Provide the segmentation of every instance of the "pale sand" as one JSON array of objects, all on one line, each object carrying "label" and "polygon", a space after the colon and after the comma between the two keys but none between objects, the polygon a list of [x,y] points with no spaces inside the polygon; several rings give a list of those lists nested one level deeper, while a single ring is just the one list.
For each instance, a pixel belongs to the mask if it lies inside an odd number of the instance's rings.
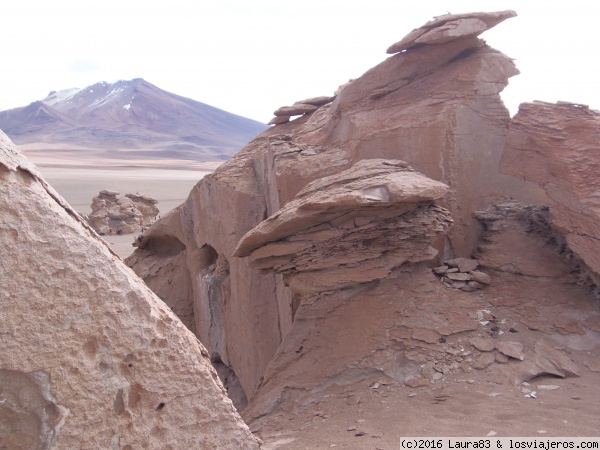
[{"label": "pale sand", "polygon": [[[183,203],[196,183],[212,170],[179,170],[171,168],[163,168],[118,167],[103,165],[104,161],[96,161],[95,167],[88,161],[89,167],[69,165],[49,167],[31,158],[49,184],[78,212],[86,215],[91,212],[91,200],[103,189],[114,190],[123,195],[130,193],[139,193],[151,196],[159,201],[158,205],[161,216]],[[105,240],[122,259],[129,256],[135,248],[130,245],[139,233],[121,236],[103,236]]]}]

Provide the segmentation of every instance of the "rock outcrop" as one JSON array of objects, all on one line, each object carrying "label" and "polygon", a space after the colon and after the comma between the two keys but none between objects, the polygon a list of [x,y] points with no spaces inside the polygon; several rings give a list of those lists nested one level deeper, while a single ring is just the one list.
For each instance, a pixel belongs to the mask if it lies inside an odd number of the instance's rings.
[{"label": "rock outcrop", "polygon": [[[193,322],[196,334],[213,355],[236,372],[248,397],[255,393],[268,363],[279,345],[292,328],[293,293],[282,278],[307,286],[306,272],[268,271],[256,266],[249,257],[233,257],[239,244],[240,252],[253,238],[248,235],[240,245],[240,240],[264,220],[278,213],[292,201],[301,202],[307,185],[351,169],[359,161],[374,159],[407,161],[418,173],[449,186],[449,192],[438,204],[451,213],[454,223],[445,237],[433,242],[444,260],[456,257],[469,257],[477,245],[482,226],[472,215],[473,211],[502,194],[511,195],[525,182],[499,173],[498,167],[510,118],[498,94],[506,86],[508,78],[518,73],[512,61],[468,32],[441,43],[410,47],[407,51],[394,55],[337,91],[335,99],[306,100],[298,103],[317,107],[294,120],[273,127],[257,137],[236,156],[198,184],[184,205],[163,220],[164,226],[150,230],[128,262],[141,276],[153,278],[155,292],[169,305],[186,312],[188,326]],[[376,280],[401,260],[382,262],[394,255],[374,252],[369,262],[381,265]],[[178,243],[179,254],[151,251],[165,242]],[[157,280],[158,272],[183,281],[180,288]],[[294,240],[295,250],[288,247],[288,257],[310,259],[297,249],[301,244]],[[287,240],[309,230],[300,223],[300,228],[280,235]],[[453,16],[426,26],[430,31],[457,19]],[[496,16],[487,26],[515,14],[507,11]],[[328,289],[325,282],[318,289]]]},{"label": "rock outcrop", "polygon": [[596,285],[600,287],[600,176],[600,155],[598,151],[598,137],[600,133],[600,112],[591,110],[584,105],[561,102],[554,104],[536,102],[522,104],[517,115],[513,119],[501,163],[501,170],[508,174],[533,183],[544,191],[545,197],[540,203],[549,207],[552,224],[564,238],[569,249],[587,266],[589,275]]},{"label": "rock outcrop", "polygon": [[452,221],[447,211],[432,203],[445,197],[447,186],[416,173],[401,161],[371,159],[360,161],[349,169],[310,183],[280,210],[249,232],[241,239],[233,256],[240,257],[248,256],[252,264],[263,270],[270,270],[283,275],[283,281],[297,295],[337,290],[388,277],[392,269],[405,263],[430,259],[438,253],[430,247],[436,236],[446,231]]},{"label": "rock outcrop", "polygon": [[[236,375],[249,403],[244,416],[253,420],[275,411],[294,413],[299,405],[311,404],[331,386],[347,386],[368,380],[418,386],[439,382],[454,374],[485,370],[519,382],[537,376],[551,366],[554,374],[575,376],[575,364],[559,349],[538,344],[540,334],[586,333],[587,328],[556,312],[559,306],[590,311],[590,286],[578,283],[581,272],[555,244],[561,226],[533,219],[549,208],[546,191],[525,177],[500,168],[511,127],[511,119],[498,94],[518,72],[511,59],[486,45],[477,35],[516,14],[507,12],[439,16],[390,48],[394,55],[337,90],[335,98],[312,103],[308,99],[276,112],[275,126],[255,138],[241,152],[195,186],[186,202],[152,227],[127,262],[186,323],[207,347],[214,362],[228,367],[227,377],[237,386]],[[497,342],[507,342],[499,349],[522,346],[523,362],[498,349]],[[473,339],[491,339],[495,345],[484,352],[468,343]],[[459,279],[445,285],[439,281],[444,261],[443,272]],[[541,269],[534,271],[538,256],[547,258]]]},{"label": "rock outcrop", "polygon": [[183,324],[97,236],[51,187],[46,184],[34,166],[25,159],[4,134],[0,132],[0,244],[3,250],[0,265],[1,290],[0,299],[0,448],[109,448],[130,449],[233,448],[258,449],[259,445],[237,413],[211,365],[206,350]]},{"label": "rock outcrop", "polygon": [[98,233],[102,235],[111,234],[117,234],[120,229],[121,234],[131,234],[151,225],[156,219],[160,211],[157,206],[158,200],[142,194],[127,194],[123,197],[119,198],[119,192],[107,190],[101,190],[99,195],[93,198],[91,206],[92,211],[88,218],[88,222],[93,229]]}]

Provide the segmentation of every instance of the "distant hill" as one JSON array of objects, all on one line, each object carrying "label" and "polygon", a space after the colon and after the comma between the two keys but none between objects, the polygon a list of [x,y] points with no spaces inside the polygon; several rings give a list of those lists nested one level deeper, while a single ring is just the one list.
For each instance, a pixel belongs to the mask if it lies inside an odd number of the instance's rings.
[{"label": "distant hill", "polygon": [[112,83],[100,82],[83,89],[70,89],[52,92],[43,100],[34,102],[29,105],[0,112],[0,127],[16,144],[39,151],[54,152],[70,152],[76,159],[78,150],[84,155],[91,152],[97,157],[133,160],[137,159],[158,160],[224,161],[233,155],[255,136],[266,129],[266,125],[163,90],[140,78]]}]

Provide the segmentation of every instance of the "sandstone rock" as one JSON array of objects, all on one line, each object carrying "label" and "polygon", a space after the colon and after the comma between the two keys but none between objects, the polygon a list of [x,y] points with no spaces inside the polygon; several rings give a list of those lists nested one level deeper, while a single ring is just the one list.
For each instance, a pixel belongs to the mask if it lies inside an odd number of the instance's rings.
[{"label": "sandstone rock", "polygon": [[92,211],[88,218],[88,222],[93,229],[101,235],[108,234],[117,234],[118,229],[124,234],[129,234],[148,226],[153,223],[159,212],[157,205],[158,201],[148,196],[140,194],[126,194],[124,197],[118,198],[119,193],[115,191],[101,190],[99,195],[93,198],[91,206]]},{"label": "sandstone rock", "polygon": [[484,352],[490,352],[494,350],[495,348],[495,343],[492,339],[480,338],[474,338],[469,341],[470,344],[478,350]]},{"label": "sandstone rock", "polygon": [[509,357],[523,361],[525,357],[523,350],[523,345],[518,342],[498,342],[496,345],[496,349],[501,353]]},{"label": "sandstone rock", "polygon": [[[271,269],[283,275],[286,283],[297,294],[328,291],[387,277],[392,269],[408,261],[430,259],[433,253],[428,249],[435,235],[445,230],[451,223],[449,216],[443,209],[431,205],[431,201],[444,197],[446,190],[445,186],[416,173],[402,162],[371,159],[361,161],[349,170],[311,183],[277,213],[260,224],[241,239],[234,256],[249,256],[253,263],[263,269]],[[367,215],[372,219],[367,225],[357,226],[353,218]]]},{"label": "sandstone rock", "polygon": [[483,353],[475,360],[472,367],[478,370],[482,370],[486,368],[495,362],[495,356],[493,352],[487,352]]},{"label": "sandstone rock", "polygon": [[0,390],[2,394],[0,448],[107,448],[233,448],[258,449],[259,445],[233,407],[207,358],[205,349],[168,308],[128,269],[50,186],[10,142],[4,134],[0,134],[0,230],[2,289],[0,293],[0,347]]},{"label": "sandstone rock", "polygon": [[511,125],[501,163],[501,171],[534,183],[546,194],[543,203],[550,208],[551,223],[565,238],[567,246],[587,268],[594,283],[600,285],[600,187],[600,158],[598,154],[596,137],[600,131],[600,112],[587,109],[576,104],[554,104],[536,102],[522,104]]},{"label": "sandstone rock", "polygon": [[528,353],[527,358],[523,361],[516,364],[508,364],[505,366],[516,383],[526,382],[540,375],[554,375],[561,378],[570,377],[578,377],[580,376],[578,367],[570,358],[560,351],[555,348],[555,344],[547,339],[539,339],[535,344],[532,352]]},{"label": "sandstone rock", "polygon": [[457,268],[459,269],[459,271],[464,273],[473,271],[477,268],[479,264],[477,260],[470,259],[466,258],[455,258],[457,259],[448,260],[444,263],[450,267]]},{"label": "sandstone rock", "polygon": [[[186,279],[185,288],[155,287],[168,304],[193,313],[197,337],[237,375],[250,401],[248,414],[261,409],[253,399],[259,387],[265,398],[277,398],[283,376],[274,373],[286,363],[298,367],[277,350],[285,347],[294,354],[302,345],[300,316],[316,327],[309,312],[324,300],[339,301],[357,290],[374,288],[370,283],[385,283],[390,276],[404,276],[397,267],[414,267],[404,259],[404,249],[413,248],[419,258],[431,257],[424,244],[429,238],[417,236],[415,243],[400,239],[418,232],[420,226],[430,230],[447,227],[446,216],[440,206],[450,211],[455,222],[446,235],[438,238],[435,245],[443,260],[470,256],[477,246],[482,225],[472,216],[473,210],[503,195],[512,195],[521,191],[525,182],[497,172],[510,118],[498,94],[517,72],[511,59],[472,36],[417,48],[392,56],[339,90],[334,101],[284,125],[272,127],[249,143],[241,152],[198,183],[183,206],[163,225],[155,224],[144,237],[135,255],[128,260],[137,273],[167,273],[171,278]],[[355,195],[354,205],[359,207],[361,215],[353,213],[348,197],[331,196],[331,214],[322,206],[323,222],[319,224],[317,211],[295,208],[302,200],[319,197],[319,190],[334,188],[318,180],[327,180],[365,160],[408,160],[418,173],[449,186],[452,195],[445,196],[440,205],[416,210],[414,203],[406,205],[417,220],[406,221],[397,215],[402,205],[390,202],[390,217],[384,219],[387,190],[372,183],[361,202]],[[184,248],[176,261],[150,249],[157,242],[180,243]],[[468,301],[464,292],[445,289],[428,270],[432,280],[419,287],[428,293],[443,288],[441,295],[460,296],[461,302]],[[384,235],[403,250],[382,252],[384,246],[360,236],[360,228],[376,237]],[[296,242],[307,242],[318,250],[312,258],[308,248],[285,254]],[[242,242],[249,256],[232,257],[243,236],[253,230]],[[397,378],[404,380],[413,373],[410,365],[399,370],[396,363]],[[328,368],[332,376],[352,362],[340,357],[340,364]],[[297,383],[307,386],[320,381],[307,375]],[[227,275],[215,272],[219,260],[229,268]],[[315,181],[315,192],[298,194]],[[345,207],[351,217],[332,216]],[[465,323],[452,315],[452,326]],[[296,371],[312,371],[308,366]],[[465,320],[470,328],[478,325]],[[323,310],[325,318],[333,313]],[[355,311],[361,319],[365,312]],[[299,294],[309,289],[313,294]],[[279,224],[267,232],[268,226]]]},{"label": "sandstone rock", "polygon": [[471,271],[469,273],[473,281],[479,283],[486,285],[492,284],[491,283],[491,278],[488,274],[478,271]]},{"label": "sandstone rock", "polygon": [[268,122],[268,125],[276,125],[280,124],[287,123],[289,122],[292,116],[290,115],[285,115],[281,116],[276,116]]},{"label": "sandstone rock", "polygon": [[448,266],[444,265],[437,267],[432,269],[432,271],[436,274],[443,274],[448,270]]},{"label": "sandstone rock", "polygon": [[471,280],[471,276],[469,274],[465,273],[455,272],[457,273],[445,273],[446,277],[452,280],[459,281],[469,281]]},{"label": "sandstone rock", "polygon": [[401,52],[412,48],[418,45],[429,44],[440,44],[464,37],[477,36],[501,22],[516,15],[515,11],[504,11],[500,12],[453,14],[442,15],[431,20],[421,27],[412,31],[412,32],[400,41],[394,44],[387,49],[387,53],[391,54]]},{"label": "sandstone rock", "polygon": [[467,285],[475,290],[477,290],[481,289],[485,287],[485,285],[476,281],[469,281],[467,284]]},{"label": "sandstone rock", "polygon": [[293,116],[300,115],[308,113],[315,111],[318,107],[311,104],[307,104],[297,103],[291,106],[285,106],[281,107],[274,112],[274,116]]},{"label": "sandstone rock", "polygon": [[505,364],[509,362],[509,357],[504,354],[500,352],[495,352],[495,361],[501,364]]},{"label": "sandstone rock", "polygon": [[413,339],[423,341],[427,343],[433,344],[438,342],[440,338],[440,334],[433,330],[421,328],[418,328],[413,331],[412,336]]},{"label": "sandstone rock", "polygon": [[331,102],[335,99],[335,95],[333,96],[322,96],[314,97],[297,102],[294,104],[304,104],[311,105],[319,107]]}]

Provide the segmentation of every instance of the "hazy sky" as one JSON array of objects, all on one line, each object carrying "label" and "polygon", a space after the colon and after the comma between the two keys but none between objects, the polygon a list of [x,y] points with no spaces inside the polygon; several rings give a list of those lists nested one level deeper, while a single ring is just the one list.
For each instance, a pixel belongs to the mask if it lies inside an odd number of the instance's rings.
[{"label": "hazy sky", "polygon": [[548,101],[564,100],[588,104],[600,110],[599,70],[600,66],[600,27],[598,23],[600,1],[594,0],[445,0],[404,1],[400,0],[115,0],[3,0],[0,33],[0,51],[3,61],[0,77],[0,110],[21,106],[43,98],[52,90],[86,86],[99,81],[113,82],[120,79],[143,78],[163,89],[244,116],[264,122],[270,120],[274,109],[308,97],[331,94],[340,85],[358,76],[387,57],[386,48],[434,16],[448,13],[513,9],[520,15],[506,21],[482,36],[490,45],[515,59],[521,74],[513,78],[502,96],[513,114],[520,102],[537,99]]}]

